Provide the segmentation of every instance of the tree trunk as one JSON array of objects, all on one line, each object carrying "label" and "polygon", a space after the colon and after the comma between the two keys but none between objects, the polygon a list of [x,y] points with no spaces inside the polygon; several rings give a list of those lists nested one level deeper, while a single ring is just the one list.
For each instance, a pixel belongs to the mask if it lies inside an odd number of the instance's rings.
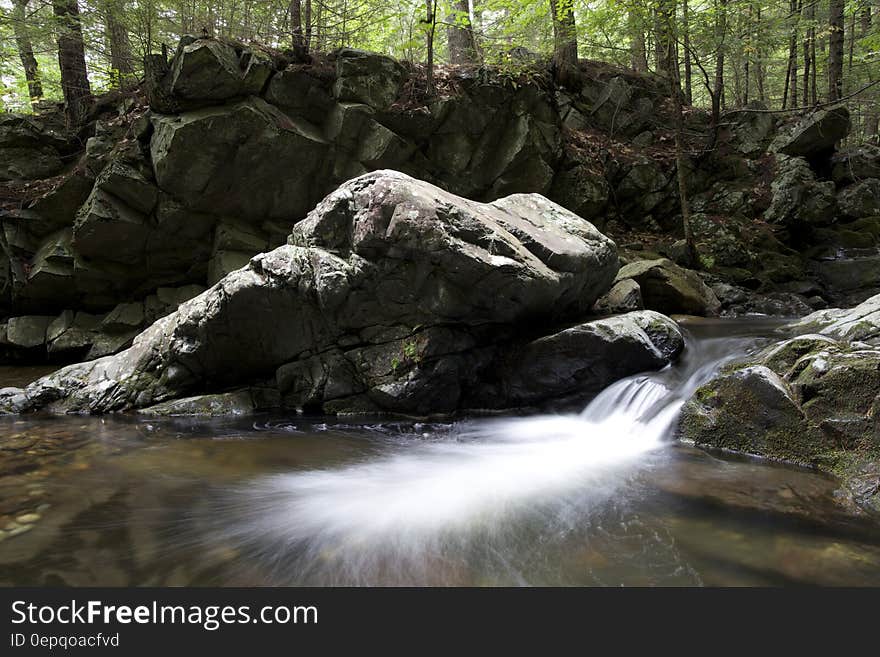
[{"label": "tree trunk", "polygon": [[[699,267],[699,260],[692,230],[689,198],[685,168],[685,163],[683,139],[684,129],[684,119],[682,103],[680,74],[677,66],[670,69],[669,82],[669,93],[673,104],[674,140],[676,167],[676,175],[682,219],[682,231],[686,246],[687,258],[691,267]],[[667,34],[674,35],[675,31],[674,20],[674,12],[666,14],[665,30]]]},{"label": "tree trunk", "polygon": [[578,55],[576,26],[572,0],[550,0],[554,32],[554,46],[553,63],[557,81],[564,86],[568,86],[576,81],[578,77]]},{"label": "tree trunk", "polygon": [[304,30],[305,34],[304,43],[305,54],[307,55],[311,52],[312,32],[312,0],[306,0],[304,19]]},{"label": "tree trunk", "polygon": [[712,95],[712,116],[713,124],[717,124],[720,118],[720,112],[723,101],[724,87],[724,71],[725,59],[727,23],[727,6],[728,0],[719,0],[719,6],[716,21],[716,42],[717,46],[714,91]]},{"label": "tree trunk", "polygon": [[426,93],[431,96],[434,92],[434,79],[433,75],[434,57],[434,40],[436,25],[436,15],[437,7],[436,0],[426,0],[426,18],[425,22],[427,26],[426,35],[427,56],[426,61]]},{"label": "tree trunk", "polygon": [[765,87],[765,68],[764,59],[763,36],[761,7],[759,3],[756,8],[756,24],[755,31],[756,53],[756,87],[758,95],[758,100],[762,103],[766,102]]},{"label": "tree trunk", "polygon": [[450,64],[471,64],[477,62],[476,44],[470,18],[469,0],[453,0],[452,7],[455,11],[446,29]]},{"label": "tree trunk", "polygon": [[72,127],[78,127],[84,123],[88,115],[92,100],[86,65],[81,22],[77,0],[53,0],[53,11],[58,20],[58,32],[57,36],[59,64],[61,75],[61,84],[65,102],[65,107],[68,123]]},{"label": "tree trunk", "polygon": [[798,102],[797,85],[797,50],[798,32],[797,25],[799,13],[799,4],[798,0],[790,0],[790,7],[789,20],[791,24],[790,32],[789,53],[783,97],[782,109],[789,107],[796,107]]},{"label": "tree trunk", "polygon": [[290,26],[292,38],[292,48],[297,59],[300,60],[305,56],[305,40],[302,23],[302,0],[290,0],[289,6]]},{"label": "tree trunk", "polygon": [[648,68],[646,44],[644,28],[641,22],[641,18],[635,11],[631,9],[628,14],[628,18],[630,38],[630,49],[631,67],[636,71],[642,73],[647,72]]},{"label": "tree trunk", "polygon": [[804,62],[803,83],[803,105],[806,106],[810,103],[810,85],[812,77],[811,42],[814,33],[812,29],[812,23],[815,17],[815,2],[808,0],[802,10],[802,14],[805,24],[803,44],[803,58]]},{"label": "tree trunk", "polygon": [[103,4],[103,10],[110,53],[110,60],[113,83],[123,89],[133,84],[134,70],[132,59],[132,50],[128,32],[126,28],[124,18],[121,12],[121,0],[106,0]]},{"label": "tree trunk", "polygon": [[675,25],[674,21],[675,15],[675,4],[669,0],[661,0],[656,10],[657,14],[655,39],[656,67],[658,72],[677,79],[679,75],[673,75],[673,69],[677,67],[676,56],[676,40],[674,35]]},{"label": "tree trunk", "polygon": [[835,101],[842,97],[844,47],[844,0],[829,0],[829,52],[828,59],[829,101]]},{"label": "tree trunk", "polygon": [[29,0],[14,0],[12,19],[14,33],[17,47],[27,81],[30,100],[33,104],[40,99],[43,95],[37,61],[34,54],[26,17],[26,10]]},{"label": "tree trunk", "polygon": [[688,0],[682,0],[682,20],[683,38],[684,60],[685,84],[685,100],[688,105],[693,105],[692,84],[692,69],[691,52],[688,9]]}]

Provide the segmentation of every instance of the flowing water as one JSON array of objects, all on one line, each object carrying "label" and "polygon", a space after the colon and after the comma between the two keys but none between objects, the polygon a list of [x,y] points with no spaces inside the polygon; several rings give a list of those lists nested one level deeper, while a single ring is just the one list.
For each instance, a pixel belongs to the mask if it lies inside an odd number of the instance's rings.
[{"label": "flowing water", "polygon": [[[690,324],[689,348],[681,362],[663,371],[627,378],[606,389],[580,413],[434,423],[290,417],[227,418],[222,420],[53,417],[0,418],[0,582],[7,584],[136,585],[742,585],[781,584],[880,585],[880,524],[854,515],[835,497],[836,482],[813,473],[756,460],[707,453],[672,440],[678,409],[691,392],[725,361],[758,348],[777,326],[771,322],[730,320]],[[27,371],[0,370],[0,386],[30,376]]]}]

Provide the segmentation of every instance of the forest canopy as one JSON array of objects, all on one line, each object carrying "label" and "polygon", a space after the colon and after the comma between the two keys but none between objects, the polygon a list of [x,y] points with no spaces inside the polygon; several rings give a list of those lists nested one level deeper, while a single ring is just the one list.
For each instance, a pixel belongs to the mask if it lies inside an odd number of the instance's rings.
[{"label": "forest canopy", "polygon": [[679,84],[686,103],[732,110],[758,100],[771,109],[794,109],[846,98],[851,109],[856,136],[876,138],[880,82],[880,0],[656,0],[650,3],[623,0],[211,0],[0,0],[0,109],[25,112],[42,99],[77,102],[77,98],[137,83],[143,74],[143,55],[173,47],[183,34],[227,38],[291,52],[294,60],[307,61],[312,55],[347,46],[387,53],[407,62],[452,65],[523,67],[531,61],[552,56],[556,67],[570,66],[576,58],[600,60],[641,71],[667,74]]}]

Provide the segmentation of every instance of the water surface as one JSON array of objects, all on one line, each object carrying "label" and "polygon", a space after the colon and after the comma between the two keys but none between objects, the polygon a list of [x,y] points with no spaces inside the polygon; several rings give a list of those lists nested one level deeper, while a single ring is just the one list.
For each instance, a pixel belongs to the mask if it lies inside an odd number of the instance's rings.
[{"label": "water surface", "polygon": [[[779,322],[749,321],[687,322],[693,337],[683,362],[664,371],[625,379],[603,392],[582,413],[424,423],[371,418],[335,419],[266,416],[209,420],[139,418],[135,416],[0,418],[0,581],[4,584],[59,585],[770,585],[787,584],[880,585],[880,528],[875,521],[853,515],[835,496],[836,482],[812,472],[706,452],[672,441],[676,413],[683,399],[723,361],[758,348]],[[27,380],[28,372],[0,370],[0,386],[9,384],[9,375]]]}]

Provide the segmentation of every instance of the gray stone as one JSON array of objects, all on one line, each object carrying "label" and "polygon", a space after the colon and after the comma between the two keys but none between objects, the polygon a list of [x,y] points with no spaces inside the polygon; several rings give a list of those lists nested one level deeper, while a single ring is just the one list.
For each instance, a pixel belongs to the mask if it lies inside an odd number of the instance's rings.
[{"label": "gray stone", "polygon": [[55,318],[51,316],[28,315],[28,316],[13,317],[8,320],[7,324],[6,341],[11,345],[24,348],[32,348],[41,346],[45,343],[48,326]]},{"label": "gray stone", "polygon": [[293,119],[260,99],[252,98],[229,106],[214,107],[173,116],[154,116],[155,131],[151,140],[151,151],[156,179],[160,188],[182,201],[191,209],[204,212],[216,212],[219,207],[227,214],[255,220],[277,219],[290,221],[305,215],[324,192],[325,179],[321,175],[328,146],[318,129],[301,119]]},{"label": "gray stone", "polygon": [[[490,325],[514,327],[522,320],[585,312],[610,284],[618,267],[615,245],[587,222],[537,195],[514,195],[489,204],[474,203],[396,172],[382,171],[350,181],[328,197],[293,230],[292,244],[258,256],[136,337],[131,348],[116,355],[67,367],[27,387],[32,407],[98,412],[151,405],[184,395],[198,387],[207,390],[245,385],[266,372],[345,343],[344,337],[374,327],[398,327],[414,338],[400,338],[383,352],[390,371],[365,378],[372,405],[400,412],[427,413],[467,399],[436,395],[450,381],[465,386],[471,376],[468,350]],[[472,337],[469,342],[446,337],[450,329]],[[651,317],[639,335],[649,334],[657,322]],[[652,363],[665,352],[652,342]],[[430,336],[421,347],[415,338],[424,332]],[[384,362],[372,355],[361,362]],[[401,355],[393,368],[393,348]],[[640,368],[646,362],[633,355]],[[286,383],[288,390],[304,386]]]},{"label": "gray stone", "polygon": [[639,285],[645,308],[667,313],[680,313],[707,316],[717,315],[720,308],[720,303],[712,290],[700,278],[694,271],[680,267],[668,259],[637,261],[626,265],[619,270],[615,283],[631,278]]},{"label": "gray stone", "polygon": [[630,277],[616,282],[608,292],[598,299],[593,310],[598,313],[611,314],[628,312],[643,309],[644,305],[639,284]]},{"label": "gray stone", "polygon": [[383,110],[390,106],[397,98],[404,78],[404,71],[401,65],[393,58],[375,53],[349,48],[344,48],[338,52],[336,62],[336,81],[333,89],[335,97],[339,100],[366,104],[376,109]]},{"label": "gray stone", "polygon": [[810,158],[825,155],[830,155],[838,142],[846,137],[850,128],[850,118],[848,110],[844,105],[831,108],[818,110],[800,120],[789,130],[780,134],[773,144],[773,149],[782,154]]}]

